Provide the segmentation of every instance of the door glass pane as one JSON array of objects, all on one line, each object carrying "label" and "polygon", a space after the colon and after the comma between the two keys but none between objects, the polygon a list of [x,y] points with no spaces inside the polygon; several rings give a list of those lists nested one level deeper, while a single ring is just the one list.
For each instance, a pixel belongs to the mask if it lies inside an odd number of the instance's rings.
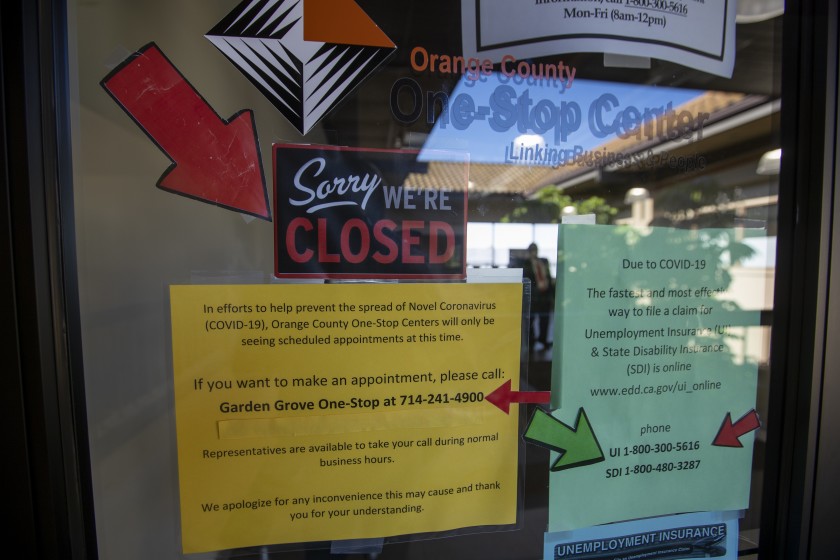
[{"label": "door glass pane", "polygon": [[[707,553],[757,549],[766,432],[757,419],[766,419],[779,182],[781,0],[574,2],[445,1],[183,0],[69,0],[74,182],[82,336],[98,543],[101,558],[176,558],[193,551],[211,557],[315,558],[346,550],[383,558],[542,558],[566,544],[628,538],[665,540],[664,531],[703,526]],[[437,307],[376,326],[394,310],[337,311],[352,300],[385,306],[412,297],[451,304],[465,275],[490,277],[487,295],[469,281],[464,297],[485,307]],[[188,449],[197,413],[178,381],[182,366],[204,406],[215,446]],[[566,436],[584,421],[595,435],[595,451],[574,462]],[[388,435],[391,447],[356,453],[313,447]],[[514,382],[510,417],[485,400],[502,379]],[[251,299],[292,306],[288,315],[236,312]],[[333,327],[356,339],[342,347],[317,338]],[[348,381],[346,390],[312,388],[320,377]],[[216,328],[240,349],[220,350],[209,339]],[[268,345],[289,361],[250,361]],[[442,375],[477,371],[478,380],[454,380],[449,393]],[[232,383],[230,400],[209,393],[213,381]],[[382,200],[378,225],[346,216],[370,215]],[[234,383],[264,379],[267,385],[237,392]],[[320,507],[283,501],[328,496]],[[313,324],[271,326],[296,314]],[[292,394],[281,391],[280,378],[301,384]],[[375,386],[352,388],[350,381],[367,375]],[[398,344],[364,337],[419,337]],[[380,491],[388,498],[336,498]],[[413,449],[393,449],[395,439],[411,440]],[[284,458],[258,456],[270,449],[283,449]],[[639,524],[592,527],[655,517]],[[288,458],[301,445],[307,460]],[[454,316],[460,328],[442,328]],[[675,515],[700,512],[688,522]]]}]

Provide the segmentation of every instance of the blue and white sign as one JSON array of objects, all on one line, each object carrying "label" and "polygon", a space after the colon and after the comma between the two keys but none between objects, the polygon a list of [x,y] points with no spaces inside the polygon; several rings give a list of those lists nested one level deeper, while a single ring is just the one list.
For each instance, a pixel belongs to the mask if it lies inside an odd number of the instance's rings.
[{"label": "blue and white sign", "polygon": [[653,518],[598,526],[567,532],[545,533],[544,560],[638,560],[642,559],[679,560],[694,558],[717,558],[723,560],[736,560],[738,549],[738,524],[739,512],[706,512]]}]

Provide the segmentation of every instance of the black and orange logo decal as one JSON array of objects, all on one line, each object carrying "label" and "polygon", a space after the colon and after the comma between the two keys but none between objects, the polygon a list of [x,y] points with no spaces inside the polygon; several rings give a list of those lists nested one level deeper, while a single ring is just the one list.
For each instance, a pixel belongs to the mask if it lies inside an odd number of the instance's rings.
[{"label": "black and orange logo decal", "polygon": [[304,135],[348,94],[365,80],[397,47],[353,0],[245,0],[205,35],[281,112]]}]

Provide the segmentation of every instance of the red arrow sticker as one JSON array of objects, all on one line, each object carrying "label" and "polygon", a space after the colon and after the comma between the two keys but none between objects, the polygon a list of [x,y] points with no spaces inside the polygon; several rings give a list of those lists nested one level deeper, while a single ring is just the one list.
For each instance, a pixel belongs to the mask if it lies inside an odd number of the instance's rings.
[{"label": "red arrow sticker", "polygon": [[512,382],[509,380],[489,394],[483,399],[489,402],[508,414],[511,403],[546,404],[550,402],[550,391],[537,391],[529,392],[511,391]]},{"label": "red arrow sticker", "polygon": [[743,446],[739,440],[740,437],[752,431],[757,430],[760,426],[760,420],[754,408],[733,424],[731,418],[731,414],[727,413],[717,435],[712,443],[713,446],[732,447],[739,448]]},{"label": "red arrow sticker", "polygon": [[267,191],[252,110],[242,110],[226,121],[218,115],[166,57],[154,43],[150,43],[128,58],[100,82],[103,87],[149,137],[173,162],[156,183],[164,190],[271,221]]}]

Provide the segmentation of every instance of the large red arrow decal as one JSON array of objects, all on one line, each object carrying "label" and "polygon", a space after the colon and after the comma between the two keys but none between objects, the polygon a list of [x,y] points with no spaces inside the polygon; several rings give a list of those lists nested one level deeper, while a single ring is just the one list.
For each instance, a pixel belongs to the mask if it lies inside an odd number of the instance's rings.
[{"label": "large red arrow decal", "polygon": [[498,388],[483,398],[485,400],[496,406],[506,413],[509,413],[510,403],[516,403],[546,404],[550,402],[550,391],[535,391],[529,392],[511,391],[512,382],[509,380]]},{"label": "large red arrow decal", "polygon": [[174,162],[157,181],[158,188],[271,221],[265,181],[252,110],[242,110],[226,121],[221,118],[164,55],[154,43],[150,43],[127,59],[100,83],[104,88],[150,138]]},{"label": "large red arrow decal", "polygon": [[743,446],[738,439],[745,434],[760,428],[760,420],[754,408],[738,420],[733,425],[730,413],[727,413],[717,435],[712,443],[713,446],[735,447],[739,448]]}]

